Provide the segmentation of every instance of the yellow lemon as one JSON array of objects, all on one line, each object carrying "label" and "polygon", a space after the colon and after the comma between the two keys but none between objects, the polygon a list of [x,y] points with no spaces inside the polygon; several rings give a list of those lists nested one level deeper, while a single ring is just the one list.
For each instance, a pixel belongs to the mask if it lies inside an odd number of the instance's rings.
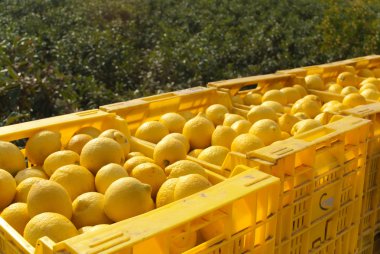
[{"label": "yellow lemon", "polygon": [[337,78],[337,84],[343,87],[352,86],[356,86],[357,84],[357,80],[355,74],[354,74],[350,72],[343,72],[339,74]]},{"label": "yellow lemon", "polygon": [[250,92],[246,94],[243,99],[245,105],[257,105],[261,104],[262,100],[262,98],[261,94]]},{"label": "yellow lemon", "polygon": [[128,160],[132,158],[132,157],[139,156],[145,156],[143,153],[139,152],[130,152],[126,158],[126,160]]},{"label": "yellow lemon", "polygon": [[329,86],[328,89],[329,92],[340,94],[343,88],[341,85],[335,84],[333,84]]},{"label": "yellow lemon", "polygon": [[373,77],[375,76],[373,72],[371,70],[364,68],[365,69],[361,69],[357,71],[357,75],[361,77]]},{"label": "yellow lemon", "polygon": [[132,171],[131,176],[137,179],[143,183],[147,184],[151,186],[151,191],[152,197],[155,197],[160,187],[166,179],[166,176],[164,170],[154,163],[147,162],[136,166]]},{"label": "yellow lemon", "polygon": [[61,134],[57,132],[47,131],[40,131],[29,138],[27,142],[25,147],[26,155],[31,163],[37,165],[42,165],[47,157],[51,154],[55,152],[60,150],[62,145],[61,142]]},{"label": "yellow lemon", "polygon": [[87,127],[83,127],[76,131],[74,135],[81,134],[85,134],[91,136],[93,138],[95,138],[99,136],[101,132],[100,130],[94,127],[90,126],[85,126]]},{"label": "yellow lemon", "polygon": [[106,138],[98,137],[88,142],[83,148],[82,152],[80,156],[80,164],[91,171],[95,175],[99,169],[105,165],[112,163],[122,164],[125,158],[124,156],[124,152],[120,144],[110,138]]},{"label": "yellow lemon", "polygon": [[60,214],[56,213],[49,212],[45,212],[35,216],[28,222],[25,228],[24,233],[24,238],[33,246],[35,246],[38,240],[42,237],[46,236],[55,242],[60,242],[79,234],[76,228],[70,220]]},{"label": "yellow lemon", "polygon": [[165,168],[165,172],[168,176],[168,178],[178,178],[178,177],[190,174],[199,174],[207,178],[208,176],[205,169],[203,167],[196,163],[192,161],[186,160],[181,160],[172,164]]},{"label": "yellow lemon", "polygon": [[215,126],[223,124],[224,118],[226,113],[227,114],[229,112],[227,108],[223,105],[219,104],[213,104],[207,108],[205,113],[207,118],[212,121]]},{"label": "yellow lemon", "polygon": [[306,113],[302,112],[298,112],[292,115],[294,116],[301,120],[307,119],[311,119],[310,118]]},{"label": "yellow lemon", "polygon": [[309,89],[320,90],[324,90],[324,83],[320,75],[316,74],[311,74],[313,75],[307,75],[305,78],[305,83],[307,88]]},{"label": "yellow lemon", "polygon": [[264,106],[266,106],[271,108],[277,113],[284,113],[284,106],[277,102],[273,101],[266,101],[261,104]]},{"label": "yellow lemon", "polygon": [[353,93],[357,93],[358,91],[359,90],[355,87],[353,86],[347,86],[343,88],[340,94],[345,96],[346,95]]},{"label": "yellow lemon", "polygon": [[360,88],[359,91],[360,93],[365,90],[367,89],[371,89],[372,90],[377,91],[379,90],[377,86],[375,84],[371,83],[363,83]]},{"label": "yellow lemon", "polygon": [[140,156],[135,156],[129,159],[125,162],[123,166],[126,170],[128,174],[132,174],[131,173],[133,169],[133,168],[140,164],[147,162],[151,162],[154,163],[154,160],[150,158],[145,156],[142,156],[138,155]]},{"label": "yellow lemon", "polygon": [[42,180],[34,183],[31,187],[27,198],[28,212],[31,218],[39,214],[46,212],[53,212],[61,214],[70,219],[72,215],[72,203],[69,195],[67,191],[59,184],[53,181],[47,180]]},{"label": "yellow lemon", "polygon": [[248,133],[246,133],[240,135],[236,137],[232,143],[231,147],[231,151],[245,154],[251,151],[253,151],[260,148],[264,146],[264,144],[262,140],[256,136]]},{"label": "yellow lemon", "polygon": [[328,102],[323,105],[321,109],[322,109],[322,112],[337,113],[338,113],[345,109],[345,107],[341,102],[334,100],[329,102]]},{"label": "yellow lemon", "polygon": [[299,98],[301,98],[307,95],[307,91],[306,90],[302,85],[296,84],[292,86],[294,87],[293,88],[297,89],[297,90],[299,93],[301,97]]},{"label": "yellow lemon", "polygon": [[204,117],[200,115],[199,115],[195,117],[186,122],[186,123],[183,129],[183,134],[188,140],[190,144],[191,149],[202,148],[200,149],[210,146],[211,142],[212,133],[213,133],[215,129],[213,124],[211,121]]},{"label": "yellow lemon", "polygon": [[167,179],[161,186],[157,194],[156,199],[156,204],[157,208],[165,205],[175,201],[174,198],[174,193],[175,187],[178,181],[178,178],[169,178],[171,179]]},{"label": "yellow lemon", "polygon": [[21,235],[23,235],[24,229],[26,225],[29,222],[30,218],[28,213],[27,204],[25,203],[13,203],[2,211],[0,215],[1,219],[2,218],[11,226]]},{"label": "yellow lemon", "polygon": [[211,146],[205,149],[199,154],[198,159],[217,165],[221,166],[230,150],[225,147],[221,146]]},{"label": "yellow lemon", "polygon": [[350,72],[354,74],[356,73],[355,67],[351,66],[347,65],[349,66],[344,66],[343,69],[348,72]]},{"label": "yellow lemon", "polygon": [[344,118],[344,116],[340,115],[333,115],[330,120],[329,123],[330,123],[340,120]]},{"label": "yellow lemon", "polygon": [[371,70],[376,78],[380,78],[380,68],[375,68]]},{"label": "yellow lemon", "polygon": [[367,104],[365,98],[361,95],[357,93],[353,93],[353,94],[346,95],[343,100],[343,105],[348,107],[351,108],[361,105]]},{"label": "yellow lemon", "polygon": [[48,176],[51,176],[55,171],[56,170],[62,166],[72,164],[79,164],[80,158],[78,154],[70,150],[61,150],[63,151],[58,151],[51,154],[46,158],[44,164],[43,163],[43,168],[45,172]]},{"label": "yellow lemon", "polygon": [[262,93],[264,93],[271,90],[278,90],[283,88],[284,86],[282,82],[276,82],[272,83],[262,82],[261,84],[261,81],[258,85],[260,88]]},{"label": "yellow lemon", "polygon": [[212,140],[211,142],[212,146],[223,146],[229,149],[230,149],[231,145],[232,142],[237,135],[237,133],[230,127],[226,126],[222,126],[220,125],[219,127],[218,125],[212,135]]},{"label": "yellow lemon", "polygon": [[16,182],[12,176],[9,172],[2,169],[0,169],[0,211],[2,210],[10,204],[13,200],[16,194]]},{"label": "yellow lemon", "polygon": [[150,185],[141,183],[140,181],[132,177],[125,177],[117,180],[111,184],[105,193],[104,211],[108,218],[116,222],[130,218],[149,211],[154,208],[154,203],[151,197],[151,189]]},{"label": "yellow lemon", "polygon": [[160,122],[156,121],[148,121],[139,126],[136,131],[135,136],[138,138],[148,141],[152,143],[157,143],[164,137],[169,134],[169,131],[165,125]]},{"label": "yellow lemon", "polygon": [[121,132],[117,130],[113,129],[109,129],[107,130],[106,130],[99,135],[99,137],[103,137],[110,138],[119,143],[122,148],[124,152],[124,157],[127,157],[130,151],[130,142],[128,138]]},{"label": "yellow lemon", "polygon": [[183,134],[179,133],[170,133],[170,134],[164,137],[163,139],[169,139],[173,138],[176,139],[182,143],[185,147],[186,152],[188,152],[190,149],[190,145],[188,140]]},{"label": "yellow lemon", "polygon": [[185,147],[182,142],[174,138],[170,139],[165,139],[161,141],[155,146],[153,154],[153,159],[157,165],[158,165],[162,168],[164,168],[169,165],[179,160],[185,159],[186,157],[187,152]]},{"label": "yellow lemon", "polygon": [[283,105],[286,105],[287,103],[287,99],[285,94],[279,90],[270,90],[266,92],[265,92],[262,97],[262,102],[269,101],[274,101],[279,103]]},{"label": "yellow lemon", "polygon": [[240,96],[236,95],[234,97],[233,95],[231,99],[234,104],[244,104],[243,100]]},{"label": "yellow lemon", "polygon": [[188,250],[194,247],[197,243],[197,231],[191,232],[186,231],[186,228],[176,228],[176,229],[170,231],[171,236],[170,247],[170,253],[174,254],[178,254],[183,253]]},{"label": "yellow lemon", "polygon": [[329,124],[329,121],[332,115],[330,115],[332,114],[328,112],[325,112],[321,113],[314,118],[314,119],[318,121],[323,125],[327,124],[328,122]]},{"label": "yellow lemon", "polygon": [[24,180],[16,187],[16,191],[15,200],[17,202],[22,202],[26,203],[27,202],[27,198],[31,187],[32,187],[32,185],[44,179],[39,177],[31,177]]},{"label": "yellow lemon", "polygon": [[281,139],[281,130],[279,126],[275,121],[268,119],[263,119],[254,123],[251,128],[249,132],[251,134],[256,136],[262,140],[264,144],[264,145],[268,145],[276,141]]},{"label": "yellow lemon", "polygon": [[363,86],[365,84],[370,83],[374,85],[379,89],[380,89],[380,80],[378,78],[372,77],[371,77],[364,79],[360,84],[360,86]]},{"label": "yellow lemon", "polygon": [[106,228],[110,225],[108,224],[99,224],[97,225],[91,226],[87,226],[83,227],[78,230],[78,233],[81,234],[89,232],[91,232],[102,229]]},{"label": "yellow lemon", "polygon": [[295,114],[300,112],[305,114],[310,117],[313,118],[320,113],[320,109],[321,105],[317,101],[303,98],[303,99],[298,100],[295,104],[294,103],[291,110],[291,114],[295,115]]},{"label": "yellow lemon", "polygon": [[195,149],[188,153],[189,157],[190,156],[197,158],[199,155],[203,150],[204,149]]},{"label": "yellow lemon", "polygon": [[125,177],[129,176],[126,169],[120,165],[115,163],[111,163],[102,167],[97,173],[95,177],[95,182],[96,190],[99,192],[104,194],[107,188],[115,181],[123,177]]},{"label": "yellow lemon", "polygon": [[73,206],[73,212],[72,221],[77,228],[81,228],[85,226],[93,226],[99,224],[107,224],[113,222],[105,215],[104,210],[104,195],[100,193],[94,192],[88,192],[82,194],[75,199],[72,204]]},{"label": "yellow lemon", "polygon": [[231,127],[237,134],[238,135],[245,133],[249,133],[248,132],[251,126],[252,125],[250,121],[243,119],[245,120],[240,120],[234,123]]},{"label": "yellow lemon", "polygon": [[370,89],[366,89],[359,93],[368,100],[378,100],[380,97],[380,92],[375,90]]},{"label": "yellow lemon", "polygon": [[18,147],[11,143],[10,142],[0,141],[0,168],[7,171],[12,175],[14,175],[21,170],[25,169],[26,165],[24,156]]},{"label": "yellow lemon", "polygon": [[300,92],[296,89],[298,88],[292,87],[285,87],[279,90],[285,95],[287,99],[287,103],[293,103],[302,97],[301,96]]},{"label": "yellow lemon", "polygon": [[313,119],[305,119],[307,120],[303,120],[295,124],[292,129],[291,132],[292,135],[296,135],[310,130],[319,127],[323,125],[317,120]]},{"label": "yellow lemon", "polygon": [[294,125],[296,123],[300,121],[298,117],[294,116],[286,113],[281,116],[280,116],[278,121],[280,129],[283,131],[290,133],[292,128]]},{"label": "yellow lemon", "polygon": [[67,144],[66,147],[67,150],[70,150],[75,152],[79,155],[80,155],[84,145],[92,139],[93,139],[93,137],[87,134],[77,134],[73,136]]},{"label": "yellow lemon", "polygon": [[25,169],[18,172],[14,178],[15,178],[17,185],[23,181],[24,180],[31,177],[38,177],[44,179],[48,179],[48,177],[45,173],[45,172],[39,169],[31,168],[27,168],[29,169]]},{"label": "yellow lemon", "polygon": [[277,121],[278,119],[276,112],[271,108],[267,106],[261,105],[257,106],[255,106],[251,108],[247,115],[248,120],[252,123],[254,123],[260,120],[265,119],[270,119],[274,121]]},{"label": "yellow lemon", "polygon": [[183,111],[178,113],[186,119],[186,121],[187,121],[194,117],[195,115],[190,111]]},{"label": "yellow lemon", "polygon": [[223,123],[224,126],[229,126],[229,127],[233,125],[236,122],[240,120],[244,120],[246,119],[242,116],[237,114],[236,114],[229,113],[225,114],[225,117]]},{"label": "yellow lemon", "polygon": [[186,123],[186,119],[184,117],[177,113],[166,113],[160,117],[159,122],[160,122],[168,129],[169,133],[182,133],[183,128],[185,123]]},{"label": "yellow lemon", "polygon": [[69,195],[72,201],[78,196],[86,192],[90,192],[95,190],[95,179],[91,172],[87,169],[82,166],[71,164],[70,165],[66,165],[59,168],[54,172],[50,178],[50,180],[58,183],[65,188]]},{"label": "yellow lemon", "polygon": [[284,140],[289,138],[290,137],[292,136],[287,132],[283,131],[281,133],[281,140]]},{"label": "yellow lemon", "polygon": [[322,105],[322,101],[318,96],[314,95],[307,95],[303,97],[303,100],[310,100],[317,103],[319,106],[320,108]]}]

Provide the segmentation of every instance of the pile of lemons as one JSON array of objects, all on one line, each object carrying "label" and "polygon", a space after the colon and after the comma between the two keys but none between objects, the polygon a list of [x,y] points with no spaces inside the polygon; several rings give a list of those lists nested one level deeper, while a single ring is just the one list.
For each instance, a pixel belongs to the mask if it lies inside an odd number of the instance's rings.
[{"label": "pile of lemons", "polygon": [[[206,189],[211,186],[206,170],[197,163],[177,157],[177,150],[185,151],[181,138],[174,133],[166,136],[166,142],[162,142],[157,145],[154,158],[150,158],[141,153],[130,151],[130,138],[119,131],[114,129],[109,129],[102,132],[94,127],[84,127],[76,132],[71,138],[67,144],[61,144],[61,133],[46,130],[40,131],[28,139],[25,148],[25,154],[32,167],[26,168],[25,157],[18,147],[9,142],[0,141],[0,216],[6,221],[31,244],[34,246],[39,238],[46,236],[50,237],[53,241],[58,242],[82,233],[106,227],[110,224],[144,213],[195,193]],[[152,138],[159,133],[151,133]]]}]

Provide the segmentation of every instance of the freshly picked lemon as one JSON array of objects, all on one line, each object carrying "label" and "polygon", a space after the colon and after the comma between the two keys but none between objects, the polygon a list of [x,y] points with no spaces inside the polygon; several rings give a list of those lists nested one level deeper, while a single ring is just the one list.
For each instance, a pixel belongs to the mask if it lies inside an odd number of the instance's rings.
[{"label": "freshly picked lemon", "polygon": [[188,140],[190,144],[191,149],[195,149],[199,148],[202,149],[207,147],[211,145],[211,141],[212,133],[213,133],[215,129],[213,123],[205,117],[201,116],[202,115],[197,115],[197,116],[189,120],[184,126],[183,130],[183,134]]},{"label": "freshly picked lemon", "polygon": [[18,147],[10,142],[0,141],[0,168],[7,171],[12,175],[16,175],[17,173],[18,172],[26,168],[26,165],[24,156]]},{"label": "freshly picked lemon", "polygon": [[115,141],[120,144],[124,152],[124,156],[127,157],[130,151],[130,142],[127,137],[126,135],[119,131],[114,129],[108,129],[100,134],[99,137],[104,137],[113,139]]},{"label": "freshly picked lemon", "polygon": [[158,121],[148,121],[139,126],[136,131],[135,134],[136,137],[156,144],[157,143],[163,138],[170,133],[169,132],[169,131],[165,125]]},{"label": "freshly picked lemon", "polygon": [[107,188],[115,181],[123,177],[125,177],[129,176],[126,169],[120,165],[115,163],[111,163],[102,167],[97,173],[95,177],[95,182],[96,190],[99,192],[104,194]]},{"label": "freshly picked lemon", "polygon": [[274,121],[277,121],[278,119],[276,112],[271,108],[267,106],[261,105],[257,106],[255,106],[251,108],[247,115],[248,120],[252,123],[254,123],[260,120],[265,119],[270,119]]},{"label": "freshly picked lemon", "polygon": [[148,184],[152,187],[151,188],[152,197],[155,197],[159,189],[166,179],[166,176],[164,171],[162,168],[155,164],[150,162],[146,162],[136,166],[132,171],[131,176],[137,179],[143,183]]},{"label": "freshly picked lemon", "polygon": [[313,75],[307,75],[305,78],[305,83],[307,88],[309,89],[320,90],[324,90],[324,83],[320,75],[316,74],[311,74]]},{"label": "freshly picked lemon", "polygon": [[61,142],[61,133],[45,130],[37,133],[30,137],[27,142],[25,147],[26,155],[31,163],[37,165],[42,165],[47,157],[51,154],[55,152],[60,150],[62,145]]},{"label": "freshly picked lemon", "polygon": [[223,146],[229,149],[230,149],[232,141],[234,140],[237,135],[237,134],[232,128],[227,126],[223,126],[219,125],[220,126],[217,126],[212,135],[212,140],[211,142],[212,146]]},{"label": "freshly picked lemon", "polygon": [[63,150],[52,153],[45,160],[44,165],[43,163],[43,168],[46,174],[50,177],[54,172],[56,170],[60,167],[71,164],[79,164],[80,158],[78,154],[70,150]]},{"label": "freshly picked lemon", "polygon": [[2,218],[11,226],[21,235],[23,235],[24,229],[26,225],[29,221],[30,217],[28,213],[27,204],[25,203],[13,203],[2,211],[0,215],[1,219]]},{"label": "freshly picked lemon", "polygon": [[185,123],[186,123],[186,119],[184,117],[177,113],[166,113],[160,117],[159,122],[160,122],[168,129],[169,133],[182,133],[183,128]]},{"label": "freshly picked lemon", "polygon": [[269,101],[274,101],[279,103],[282,105],[286,105],[288,102],[285,94],[279,90],[270,90],[266,92],[265,92],[263,96],[262,97],[262,102]]},{"label": "freshly picked lemon", "polygon": [[276,141],[281,139],[281,130],[279,126],[275,121],[268,119],[263,119],[254,123],[251,128],[249,132],[251,134],[256,136],[262,140],[265,146],[270,144]]},{"label": "freshly picked lemon", "polygon": [[16,194],[16,182],[12,176],[9,172],[2,169],[0,169],[0,211],[2,210],[10,204],[13,200]]},{"label": "freshly picked lemon", "polygon": [[222,125],[224,120],[225,114],[227,114],[229,112],[227,108],[223,105],[219,104],[213,104],[207,108],[205,113],[207,118],[212,121],[215,126],[220,125]]},{"label": "freshly picked lemon", "polygon": [[210,163],[221,166],[223,163],[226,157],[230,150],[223,146],[211,146],[205,149],[199,154],[198,159],[203,160]]},{"label": "freshly picked lemon", "polygon": [[311,119],[307,119],[298,122],[294,125],[291,131],[292,136],[293,135],[296,135],[310,130],[318,127],[322,126],[321,122],[317,121],[319,120]]},{"label": "freshly picked lemon", "polygon": [[256,136],[248,133],[246,133],[240,135],[236,137],[232,143],[231,147],[231,151],[245,154],[251,151],[253,151],[264,146],[264,144],[262,140]]},{"label": "freshly picked lemon", "polygon": [[169,179],[170,178],[178,178],[178,177],[190,174],[199,174],[207,178],[208,176],[205,169],[203,167],[196,163],[192,161],[186,160],[181,160],[172,164],[165,168],[165,172]]}]

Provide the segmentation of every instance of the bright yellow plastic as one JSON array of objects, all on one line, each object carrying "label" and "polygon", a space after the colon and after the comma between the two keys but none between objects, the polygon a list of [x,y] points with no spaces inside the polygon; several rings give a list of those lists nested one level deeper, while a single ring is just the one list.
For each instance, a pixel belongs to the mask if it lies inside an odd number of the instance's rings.
[{"label": "bright yellow plastic", "polygon": [[274,253],[274,240],[276,225],[276,212],[278,204],[279,180],[262,172],[246,168],[244,172],[204,191],[144,214],[112,225],[106,229],[69,239],[54,246],[54,251],[58,253],[126,253],[142,254],[149,253],[169,253],[177,241],[186,241],[191,234],[198,234],[198,240],[207,234],[208,240],[199,241],[196,245],[189,249],[184,253]]},{"label": "bright yellow plastic", "polygon": [[367,152],[367,144],[370,121],[349,116],[340,120],[288,139],[251,152],[245,155],[233,152],[229,153],[222,167],[211,165],[194,158],[192,159],[210,170],[228,176],[241,172],[235,165],[246,165],[250,167],[258,167],[261,171],[271,174],[280,178],[282,191],[280,195],[280,206],[276,238],[276,253],[316,253],[330,253],[326,250],[336,251],[332,253],[354,253],[357,249],[358,234],[362,201],[364,176]]}]

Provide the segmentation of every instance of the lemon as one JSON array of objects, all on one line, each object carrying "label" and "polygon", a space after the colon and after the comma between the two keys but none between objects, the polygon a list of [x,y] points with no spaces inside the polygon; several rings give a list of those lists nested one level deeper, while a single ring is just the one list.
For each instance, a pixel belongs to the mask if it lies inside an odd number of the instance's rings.
[{"label": "lemon", "polygon": [[80,156],[80,164],[91,171],[95,175],[99,169],[105,165],[112,163],[122,164],[125,158],[124,156],[124,152],[120,144],[110,138],[106,138],[98,137],[88,142],[83,148],[82,152]]},{"label": "lemon", "polygon": [[165,172],[168,176],[168,180],[170,178],[178,178],[178,177],[190,174],[199,174],[207,178],[208,176],[205,169],[203,167],[196,163],[192,161],[186,160],[181,160],[172,164],[165,168]]},{"label": "lemon", "polygon": [[128,174],[132,174],[131,173],[133,169],[133,168],[140,164],[147,162],[151,162],[154,163],[154,160],[148,157],[144,156],[134,156],[126,161],[123,166],[126,169]]},{"label": "lemon", "polygon": [[298,88],[292,87],[285,87],[279,90],[285,95],[287,99],[287,103],[293,103],[302,97],[301,96],[300,92],[296,89]]},{"label": "lemon", "polygon": [[110,138],[119,143],[122,148],[124,152],[124,157],[127,157],[130,151],[130,142],[126,136],[121,132],[117,130],[113,129],[108,129],[100,134],[99,137],[103,137]]},{"label": "lemon", "polygon": [[0,211],[2,210],[10,204],[13,200],[16,194],[16,182],[12,176],[9,172],[2,169],[0,169]]},{"label": "lemon", "polygon": [[278,123],[281,130],[290,133],[291,131],[291,130],[295,123],[299,122],[301,120],[295,116],[286,113],[279,117]]},{"label": "lemon", "polygon": [[191,149],[202,148],[200,149],[207,147],[211,145],[211,140],[212,134],[215,130],[214,126],[212,122],[206,118],[200,115],[197,115],[197,116],[191,119],[187,122],[186,123],[183,129],[183,134],[188,140],[190,144]]},{"label": "lemon", "polygon": [[248,132],[251,126],[252,125],[250,121],[243,119],[245,120],[240,120],[234,123],[231,127],[237,134],[238,135],[245,133],[249,133]]},{"label": "lemon", "polygon": [[320,113],[320,109],[321,105],[316,100],[308,99],[303,98],[294,103],[291,110],[291,114],[295,115],[297,113],[304,113],[309,117],[313,118]]},{"label": "lemon", "polygon": [[205,149],[199,154],[198,159],[217,165],[221,166],[230,150],[225,147],[221,146],[211,146]]},{"label": "lemon", "polygon": [[14,178],[16,181],[17,185],[24,180],[31,177],[38,177],[44,179],[48,179],[48,177],[45,173],[45,172],[39,169],[31,168],[27,168],[29,169],[25,169],[18,172]]},{"label": "lemon", "polygon": [[46,212],[41,214],[37,215],[30,220],[27,224],[24,231],[24,238],[33,246],[35,246],[38,240],[42,237],[46,236],[55,242],[60,242],[67,239],[78,235],[78,231],[70,220],[60,214],[50,212]]},{"label": "lemon", "polygon": [[353,93],[353,94],[346,95],[343,100],[343,105],[348,107],[351,108],[361,105],[367,104],[365,98],[361,95],[357,93]]},{"label": "lemon", "polygon": [[322,101],[318,96],[314,95],[310,94],[312,95],[307,95],[303,97],[303,100],[310,100],[317,103],[319,106],[320,108],[322,105]]},{"label": "lemon", "polygon": [[287,132],[283,131],[281,133],[281,140],[284,140],[289,138],[290,137],[292,136]]},{"label": "lemon", "polygon": [[360,93],[362,96],[368,100],[378,100],[380,96],[380,92],[378,91],[377,91],[370,89],[366,89],[364,90]]},{"label": "lemon", "polygon": [[305,83],[307,88],[309,89],[320,90],[324,90],[324,83],[320,75],[316,74],[311,74],[313,75],[307,75],[305,78]]},{"label": "lemon", "polygon": [[27,205],[24,203],[13,203],[2,211],[0,215],[1,219],[2,218],[11,226],[21,235],[23,235],[24,229],[27,223],[29,222],[30,218],[28,212]]},{"label": "lemon", "polygon": [[158,165],[162,168],[164,168],[169,165],[179,160],[185,159],[186,157],[187,152],[185,147],[182,142],[174,138],[170,139],[164,139],[157,144],[154,149],[153,155],[153,159],[157,165]]},{"label": "lemon", "polygon": [[350,72],[354,74],[355,74],[356,70],[355,71],[355,67],[348,65],[343,67],[345,71]]},{"label": "lemon", "polygon": [[53,212],[61,214],[70,219],[72,215],[72,206],[70,197],[67,191],[59,184],[53,181],[49,180],[42,180],[34,183],[31,187],[27,198],[28,212],[31,218],[39,214],[46,212]]},{"label": "lemon", "polygon": [[185,228],[181,229],[182,228],[178,228],[176,229],[175,229],[170,232],[171,236],[170,245],[170,253],[174,254],[178,254],[183,253],[188,250],[196,246],[197,242],[197,233],[196,231],[192,232],[188,232]]},{"label": "lemon", "polygon": [[139,126],[136,131],[135,136],[138,138],[148,141],[152,143],[157,143],[164,137],[169,134],[169,131],[165,125],[160,122],[156,121],[148,121]]},{"label": "lemon", "polygon": [[307,93],[306,89],[302,86],[298,84],[294,84],[296,85],[293,85],[293,88],[297,89],[297,90],[299,93],[301,97],[299,98],[301,98],[307,95]]},{"label": "lemon", "polygon": [[264,146],[264,144],[262,140],[256,136],[248,133],[246,133],[240,135],[236,137],[232,143],[231,147],[231,151],[245,154],[251,151],[255,150]]},{"label": "lemon", "polygon": [[26,203],[27,201],[27,199],[30,189],[34,183],[38,182],[45,179],[38,177],[31,177],[24,180],[16,187],[16,191],[15,200],[17,202],[22,202]]},{"label": "lemon", "polygon": [[310,118],[306,113],[302,112],[298,112],[293,115],[294,116],[301,120],[307,119],[311,119]]},{"label": "lemon", "polygon": [[223,105],[219,104],[213,104],[207,108],[205,113],[207,118],[212,121],[215,126],[223,124],[225,114],[226,114],[229,112],[227,108]]},{"label": "lemon", "polygon": [[131,176],[137,179],[143,183],[147,184],[151,186],[151,191],[152,197],[155,197],[160,187],[166,179],[166,175],[163,169],[161,168],[157,165],[153,163],[148,162],[136,166],[132,171]]},{"label": "lemon", "polygon": [[24,156],[17,146],[9,142],[1,141],[0,142],[0,168],[5,170],[9,172],[10,174],[14,175],[21,170],[25,169],[26,165]]},{"label": "lemon", "polygon": [[270,90],[278,90],[283,88],[285,86],[280,82],[269,83],[265,82],[261,83],[261,81],[258,85],[260,88],[262,93],[264,93]]},{"label": "lemon", "polygon": [[355,87],[353,86],[347,86],[343,88],[340,94],[345,96],[346,95],[353,93],[357,93],[358,91],[359,90]]},{"label": "lemon", "polygon": [[234,97],[233,95],[231,99],[234,104],[244,104],[243,100],[240,96],[236,95]]},{"label": "lemon", "polygon": [[117,180],[111,184],[105,193],[104,211],[108,218],[116,222],[119,221],[130,218],[149,211],[154,208],[154,203],[151,197],[151,189],[150,185],[141,183],[140,181],[132,177],[125,177]]},{"label": "lemon", "polygon": [[102,167],[97,173],[95,177],[95,182],[96,190],[99,192],[104,194],[106,190],[109,186],[111,184],[115,181],[123,177],[125,177],[129,176],[126,169],[118,164],[112,163],[111,163]]},{"label": "lemon", "polygon": [[283,105],[286,105],[287,103],[287,99],[285,94],[279,90],[270,90],[266,92],[265,92],[262,97],[262,102],[269,101],[274,101],[279,103]]},{"label": "lemon", "polygon": [[330,123],[340,120],[345,117],[341,115],[334,115],[330,118],[329,123]]},{"label": "lemon", "polygon": [[83,227],[78,230],[78,233],[81,234],[89,232],[92,232],[98,230],[107,228],[110,225],[106,224],[97,224],[99,225],[91,226],[87,226]]},{"label": "lemon", "polygon": [[163,139],[167,139],[172,138],[176,139],[182,143],[185,147],[186,152],[188,152],[190,149],[190,145],[188,140],[183,134],[179,133],[170,133],[170,134],[164,137]]},{"label": "lemon", "polygon": [[189,153],[187,154],[190,156],[197,158],[199,155],[203,150],[204,149],[195,149],[193,150]]},{"label": "lemon", "polygon": [[44,170],[47,175],[50,176],[60,167],[65,165],[74,164],[79,164],[80,158],[78,154],[70,150],[61,150],[63,151],[58,151],[51,154],[46,158],[43,167]]},{"label": "lemon", "polygon": [[143,153],[139,152],[130,152],[126,158],[126,160],[127,160],[133,157],[138,156],[145,156]]},{"label": "lemon", "polygon": [[266,106],[271,108],[277,113],[284,113],[284,106],[277,102],[273,101],[266,101],[261,104],[264,106]]},{"label": "lemon", "polygon": [[373,77],[375,76],[373,72],[371,70],[364,68],[365,69],[361,69],[357,71],[357,75],[361,77]]},{"label": "lemon", "polygon": [[319,127],[323,125],[317,120],[313,119],[305,119],[307,120],[303,120],[295,124],[292,129],[291,132],[292,135],[296,135],[310,130]]},{"label": "lemon", "polygon": [[248,120],[252,123],[254,123],[260,120],[265,119],[270,119],[274,121],[277,121],[278,119],[276,112],[271,108],[267,106],[261,105],[257,106],[255,106],[251,108],[247,115]]},{"label": "lemon", "polygon": [[175,201],[191,195],[195,193],[199,192],[208,188],[211,186],[210,182],[204,177],[198,174],[190,174],[188,175],[182,176],[178,178],[172,178],[165,181],[159,190],[157,194],[156,203],[157,207],[161,207]]},{"label": "lemon", "polygon": [[33,164],[39,165],[43,165],[45,159],[51,154],[61,149],[61,133],[55,132],[44,130],[46,131],[41,131],[35,134],[31,137],[28,140],[25,147],[26,155],[29,161]]},{"label": "lemon", "polygon": [[66,165],[59,168],[54,172],[50,178],[50,180],[58,183],[65,188],[69,195],[72,201],[78,196],[86,192],[90,192],[95,190],[95,179],[91,172],[87,169],[82,166],[71,164],[70,165]]},{"label": "lemon", "polygon": [[88,192],[78,196],[72,203],[73,208],[73,212],[72,221],[77,228],[81,228],[85,226],[93,226],[99,224],[107,224],[113,222],[105,215],[104,210],[104,195],[100,193],[94,192]]},{"label": "lemon", "polygon": [[229,127],[233,125],[236,122],[240,120],[244,120],[246,119],[242,116],[237,114],[236,114],[229,113],[225,114],[225,117],[223,123],[224,126],[229,126]]},{"label": "lemon", "polygon": [[230,127],[226,126],[222,126],[220,125],[219,127],[218,125],[212,135],[212,140],[211,142],[212,146],[223,146],[229,149],[230,149],[231,145],[232,142],[237,135],[237,133]]},{"label": "lemon", "polygon": [[190,111],[185,111],[178,113],[186,119],[186,121],[187,121],[194,117],[195,115]]},{"label": "lemon", "polygon": [[380,88],[380,80],[378,78],[372,77],[370,77],[365,79],[360,83],[360,87],[361,86],[368,83],[375,85],[379,90]]},{"label": "lemon", "polygon": [[372,90],[377,91],[379,90],[377,86],[375,84],[371,83],[363,83],[360,88],[359,91],[360,93],[365,90],[367,89],[371,89]]},{"label": "lemon", "polygon": [[261,104],[262,100],[262,98],[261,94],[250,92],[246,94],[243,99],[245,105],[257,105]]},{"label": "lemon", "polygon": [[168,129],[169,133],[182,133],[183,127],[186,122],[186,119],[182,116],[180,114],[174,113],[166,113],[160,117],[159,122],[160,122]]},{"label": "lemon", "polygon": [[254,123],[250,129],[249,133],[258,137],[263,141],[264,145],[268,145],[276,141],[281,139],[281,130],[279,126],[275,121],[268,119],[263,119]]},{"label": "lemon", "polygon": [[324,113],[321,113],[314,118],[314,119],[318,121],[323,125],[327,124],[328,122],[329,124],[329,120],[331,116],[331,113],[327,112],[322,112]]},{"label": "lemon", "polygon": [[75,152],[79,155],[80,155],[84,145],[92,139],[93,139],[93,137],[87,134],[76,134],[70,139],[65,148],[68,150],[74,151]]},{"label": "lemon", "polygon": [[329,92],[340,94],[343,88],[341,85],[335,84],[333,84],[329,86],[328,89]]},{"label": "lemon", "polygon": [[372,70],[372,71],[374,75],[376,78],[380,78],[380,68],[375,68],[373,69]]},{"label": "lemon", "polygon": [[357,80],[355,74],[354,74],[350,72],[343,72],[339,74],[337,78],[337,84],[343,87],[352,86],[356,86],[357,84]]},{"label": "lemon", "polygon": [[94,127],[90,126],[85,126],[87,127],[80,128],[80,129],[76,131],[74,135],[81,134],[85,134],[91,136],[93,138],[94,138],[98,137],[101,133],[102,132],[98,129]]}]

